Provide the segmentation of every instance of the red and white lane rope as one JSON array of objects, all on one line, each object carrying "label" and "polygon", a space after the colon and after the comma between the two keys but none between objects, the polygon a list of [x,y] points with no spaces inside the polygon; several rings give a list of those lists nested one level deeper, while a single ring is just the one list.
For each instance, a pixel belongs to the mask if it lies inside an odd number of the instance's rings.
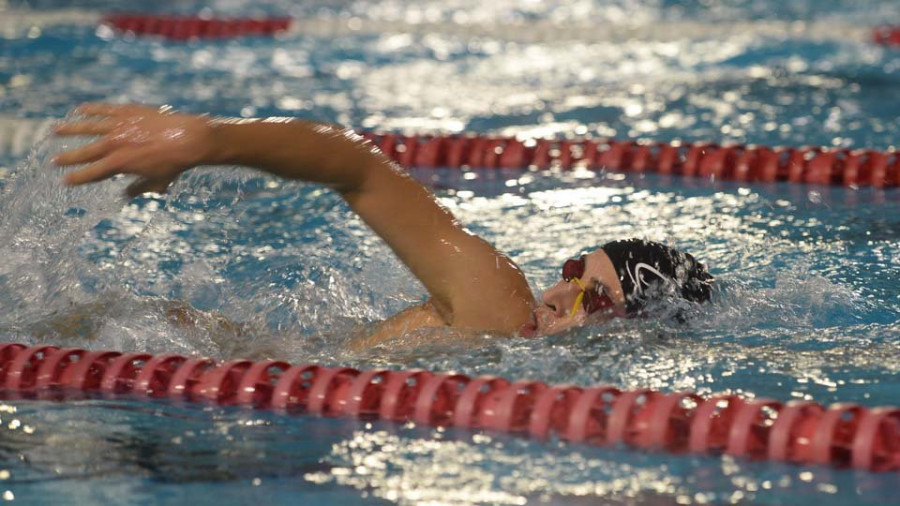
[{"label": "red and white lane rope", "polygon": [[[102,21],[120,31],[141,35],[153,35],[176,40],[184,40],[198,38],[222,38],[252,35],[269,35],[286,31],[292,22],[292,18],[234,18],[212,19],[189,16],[168,16],[137,14],[112,14],[104,17]],[[686,34],[724,37],[737,31],[753,30],[760,36],[807,36],[813,38],[833,38],[833,31],[823,32],[818,25],[797,23],[760,22],[726,23],[724,27],[721,23],[697,22],[692,25],[683,21],[675,26],[671,23],[651,23],[654,34],[651,39],[682,40]],[[865,40],[884,45],[900,45],[900,30],[896,27],[878,27],[865,35],[853,33],[860,29],[842,31],[846,40]],[[549,41],[569,37],[572,31],[553,23],[549,26],[541,22],[530,22],[527,27],[532,29],[530,33],[541,33],[540,41]],[[609,38],[603,40],[626,40],[634,37],[647,38],[646,26],[613,25],[601,31],[616,34],[617,38]],[[346,26],[352,31],[362,30],[382,32],[396,29],[396,22],[386,27],[384,22],[357,19]],[[525,27],[514,24],[511,32],[509,26],[494,26],[489,34],[499,38],[520,40]],[[454,23],[441,23],[430,28],[428,33],[444,33]],[[422,31],[423,26],[405,23],[406,30]],[[594,30],[574,30],[581,38]],[[457,27],[457,31],[472,27]],[[559,32],[556,37],[550,36],[554,32]],[[340,25],[330,28],[334,32]]]},{"label": "red and white lane rope", "polygon": [[798,38],[900,44],[893,27],[872,28],[830,21],[808,22],[761,20],[727,22],[681,21],[656,21],[638,24],[622,23],[605,23],[599,30],[596,20],[590,19],[559,22],[551,20],[527,20],[499,23],[408,22],[403,20],[383,20],[358,17],[322,16],[299,18],[273,17],[204,17],[132,13],[104,13],[90,10],[70,9],[39,11],[32,10],[0,9],[0,37],[14,38],[33,34],[35,30],[53,26],[106,26],[138,35],[149,35],[184,40],[207,37],[237,37],[245,35],[272,35],[282,32],[280,28],[262,29],[258,23],[278,25],[288,18],[290,32],[317,36],[337,36],[362,33],[402,33],[439,34],[466,37],[483,37],[525,43],[576,41],[588,43],[635,40],[665,42],[689,39],[722,39],[738,34],[758,38]]},{"label": "red and white lane rope", "polygon": [[476,136],[411,136],[365,133],[367,137],[385,153],[406,167],[458,167],[515,169],[532,168],[541,169],[558,168],[564,170],[579,168],[631,173],[656,173],[666,175],[700,177],[719,180],[829,184],[851,186],[895,187],[900,185],[900,153],[894,150],[884,151],[856,149],[809,147],[721,146],[714,144],[673,143],[584,139],[523,141],[510,137]]},{"label": "red and white lane rope", "polygon": [[707,398],[691,393],[665,393],[647,389],[627,391],[612,387],[551,386],[537,381],[510,381],[499,377],[433,373],[421,370],[396,371],[293,365],[280,361],[234,360],[222,363],[170,354],[125,353],[0,343],[0,398],[64,399],[75,393],[126,394],[314,414],[331,417],[354,417],[504,432],[543,439],[553,436],[575,443],[618,445],[670,453],[726,454],[738,457],[883,471],[900,469],[900,410],[888,407],[870,408],[852,404],[837,404],[827,407],[811,402],[781,402],[770,399],[745,400],[732,394]]},{"label": "red and white lane rope", "polygon": [[[752,182],[785,182],[892,188],[900,186],[900,152],[893,149],[884,151],[860,149],[810,147],[723,146],[706,143],[672,143],[607,139],[521,140],[516,138],[473,134],[453,136],[412,136],[363,132],[365,136],[390,157],[407,168],[547,169],[573,170],[578,168],[628,173],[655,173],[665,175]],[[36,140],[47,134],[53,120],[4,119],[0,116],[0,155],[24,156]]]}]

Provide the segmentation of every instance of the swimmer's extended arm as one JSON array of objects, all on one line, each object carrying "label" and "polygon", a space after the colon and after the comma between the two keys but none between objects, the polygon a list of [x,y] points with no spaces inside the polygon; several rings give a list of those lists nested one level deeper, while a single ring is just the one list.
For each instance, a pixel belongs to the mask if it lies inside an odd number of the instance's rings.
[{"label": "swimmer's extended arm", "polygon": [[454,326],[511,333],[530,320],[533,296],[522,273],[513,262],[482,239],[464,230],[424,187],[362,138],[347,130],[319,124],[293,120],[233,121],[213,121],[203,117],[167,113],[146,107],[90,104],[81,107],[78,112],[99,118],[93,121],[76,121],[58,127],[59,135],[102,135],[96,142],[60,155],[54,160],[60,165],[91,164],[64,177],[68,184],[81,184],[102,180],[123,172],[140,176],[136,191],[161,190],[182,172],[197,165],[239,165],[257,168],[282,177],[322,183],[333,187],[374,231],[385,240],[427,288],[433,306],[444,322]]}]

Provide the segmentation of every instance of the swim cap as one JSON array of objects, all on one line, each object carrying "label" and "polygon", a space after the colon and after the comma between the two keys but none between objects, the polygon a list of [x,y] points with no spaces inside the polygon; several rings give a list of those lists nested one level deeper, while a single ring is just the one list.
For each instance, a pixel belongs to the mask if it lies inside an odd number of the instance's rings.
[{"label": "swim cap", "polygon": [[713,278],[706,270],[705,266],[691,256],[659,243],[637,239],[628,239],[607,243],[600,248],[608,255],[616,271],[626,299],[626,311],[629,316],[637,315],[648,301],[672,295],[694,302],[703,302],[709,300]]}]

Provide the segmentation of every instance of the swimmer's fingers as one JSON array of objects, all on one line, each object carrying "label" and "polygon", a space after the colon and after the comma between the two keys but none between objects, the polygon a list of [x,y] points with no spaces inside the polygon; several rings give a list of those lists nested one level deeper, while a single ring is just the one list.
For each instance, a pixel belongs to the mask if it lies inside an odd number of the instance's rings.
[{"label": "swimmer's fingers", "polygon": [[103,103],[94,103],[90,102],[82,104],[75,109],[76,113],[86,116],[96,116],[109,117],[126,116],[159,112],[159,108],[150,107],[132,104],[126,104],[122,105]]},{"label": "swimmer's fingers", "polygon": [[78,185],[97,182],[107,179],[119,174],[135,174],[154,181],[152,187],[166,186],[183,171],[169,161],[165,160],[153,146],[146,146],[137,148],[119,148],[112,151],[87,167],[71,172],[63,177],[63,183],[70,185]]},{"label": "swimmer's fingers", "polygon": [[54,134],[62,136],[91,135],[106,135],[117,127],[121,125],[121,122],[117,120],[102,120],[100,121],[75,121],[61,124],[55,127]]},{"label": "swimmer's fingers", "polygon": [[123,168],[131,158],[122,154],[122,151],[117,151],[82,169],[68,174],[63,177],[63,182],[68,185],[80,185],[88,183],[98,182],[109,178],[117,174],[124,172]]},{"label": "swimmer's fingers", "polygon": [[107,138],[101,138],[101,139],[81,147],[64,152],[54,157],[52,162],[56,165],[61,167],[94,162],[101,159],[109,153],[112,148]]}]

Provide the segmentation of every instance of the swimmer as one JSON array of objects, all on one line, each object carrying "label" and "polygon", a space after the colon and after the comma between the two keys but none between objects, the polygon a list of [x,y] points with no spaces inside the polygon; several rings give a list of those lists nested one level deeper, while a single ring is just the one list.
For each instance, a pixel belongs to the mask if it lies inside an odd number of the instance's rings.
[{"label": "swimmer", "polygon": [[713,278],[694,257],[654,242],[635,239],[612,241],[562,264],[559,281],[535,298],[522,271],[511,259],[459,224],[428,190],[365,139],[345,128],[287,118],[251,119],[213,119],[208,117],[176,113],[167,108],[89,103],[75,110],[86,118],[59,124],[54,133],[64,136],[99,136],[93,143],[55,155],[52,162],[61,167],[82,166],[65,174],[62,181],[70,185],[95,183],[123,173],[138,176],[127,192],[132,196],[146,192],[163,192],[178,175],[196,166],[240,166],[259,169],[282,178],[308,181],[329,186],[380,236],[427,289],[428,299],[389,318],[363,341],[369,347],[405,333],[427,327],[443,327],[525,337],[544,336],[587,325],[641,314],[648,302],[668,296],[700,304],[709,299]]}]

